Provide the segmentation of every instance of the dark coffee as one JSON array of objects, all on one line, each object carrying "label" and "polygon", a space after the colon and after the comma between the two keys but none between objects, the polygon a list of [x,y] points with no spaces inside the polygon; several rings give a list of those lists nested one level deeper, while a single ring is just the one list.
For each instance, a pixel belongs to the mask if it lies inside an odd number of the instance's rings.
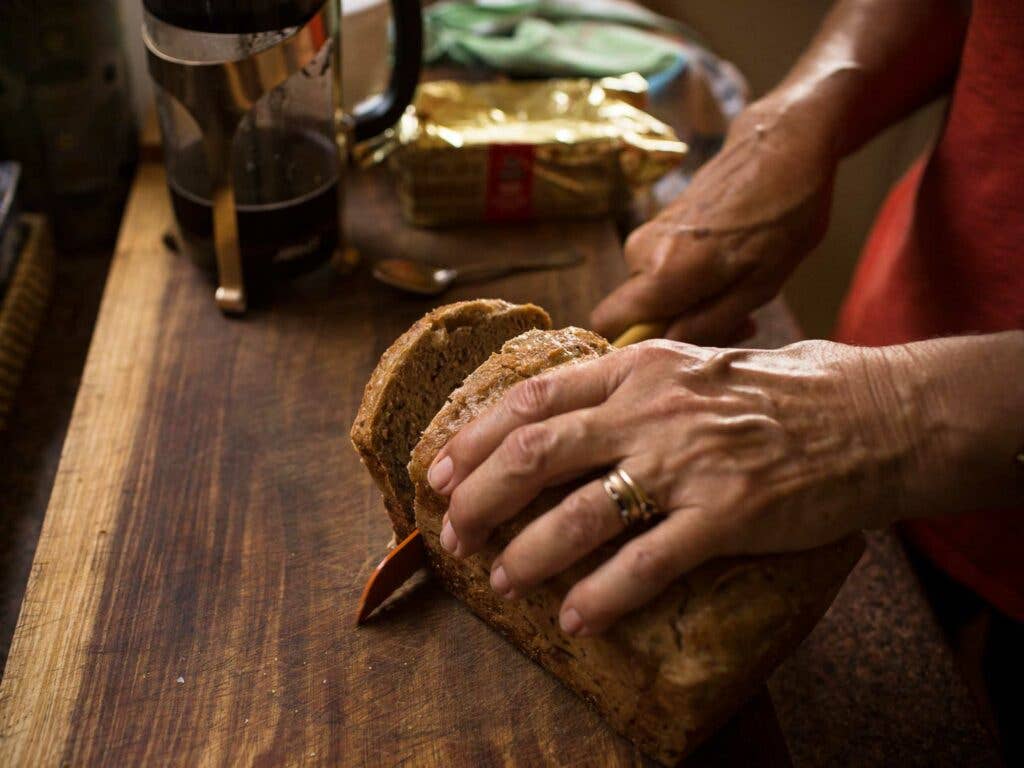
[{"label": "dark coffee", "polygon": [[[248,291],[258,300],[274,282],[309,270],[327,261],[337,245],[338,209],[337,163],[334,147],[320,135],[312,132],[287,132],[254,131],[240,136],[233,153],[237,219],[244,280]],[[178,153],[168,180],[174,212],[185,244],[198,262],[211,268],[215,266],[212,204],[208,196],[195,195],[183,187],[182,180],[193,188],[207,188],[204,157],[201,145],[197,142]]]}]

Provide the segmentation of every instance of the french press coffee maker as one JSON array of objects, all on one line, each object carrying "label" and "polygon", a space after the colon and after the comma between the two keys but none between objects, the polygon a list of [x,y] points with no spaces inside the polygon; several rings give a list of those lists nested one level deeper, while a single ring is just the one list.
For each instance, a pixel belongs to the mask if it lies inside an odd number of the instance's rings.
[{"label": "french press coffee maker", "polygon": [[419,0],[390,0],[394,25],[393,68],[386,92],[361,104],[350,117],[341,113],[340,0],[144,0],[143,32],[149,71],[157,86],[157,104],[170,192],[178,228],[189,251],[200,264],[216,267],[218,283],[214,298],[223,313],[239,314],[277,280],[308,270],[337,256],[343,247],[343,177],[349,140],[361,141],[384,131],[398,119],[412,99],[419,77],[422,48],[422,26]]}]

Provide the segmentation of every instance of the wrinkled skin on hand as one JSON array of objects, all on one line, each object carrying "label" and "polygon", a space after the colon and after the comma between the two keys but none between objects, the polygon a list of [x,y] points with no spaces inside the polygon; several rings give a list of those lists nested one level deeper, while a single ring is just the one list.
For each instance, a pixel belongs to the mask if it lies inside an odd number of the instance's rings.
[{"label": "wrinkled skin on hand", "polygon": [[826,227],[837,160],[806,118],[784,104],[766,101],[751,106],[735,121],[722,151],[698,172],[685,192],[654,219],[635,230],[627,240],[624,252],[631,276],[596,307],[590,318],[593,328],[612,339],[636,323],[670,320],[666,338],[698,343],[720,343],[734,340],[747,325],[749,313],[773,298],[802,258],[823,238]]},{"label": "wrinkled skin on hand", "polygon": [[[885,524],[901,512],[899,495],[889,495],[912,452],[912,429],[889,420],[882,425],[877,413],[914,415],[913,395],[891,386],[887,352],[810,341],[771,351],[701,348],[676,342],[660,341],[637,345],[589,362],[557,369],[513,387],[500,403],[466,427],[437,455],[428,476],[433,488],[451,499],[440,541],[457,558],[478,552],[496,526],[520,512],[542,489],[616,466],[625,469],[665,513],[652,528],[639,534],[567,594],[559,617],[564,630],[574,634],[598,633],[626,613],[650,601],[680,575],[711,557],[802,549],[836,540],[854,529]],[[515,599],[621,533],[624,524],[599,480],[588,482],[522,530],[493,563],[491,586],[506,598]]]}]

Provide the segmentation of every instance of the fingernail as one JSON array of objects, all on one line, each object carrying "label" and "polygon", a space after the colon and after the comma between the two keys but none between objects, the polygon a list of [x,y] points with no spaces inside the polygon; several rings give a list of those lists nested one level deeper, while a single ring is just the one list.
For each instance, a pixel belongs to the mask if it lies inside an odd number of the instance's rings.
[{"label": "fingernail", "polygon": [[452,478],[454,469],[453,462],[450,456],[445,456],[444,458],[432,465],[428,472],[428,481],[430,485],[435,491],[440,493],[447,485]]},{"label": "fingernail", "polygon": [[445,523],[440,535],[440,543],[445,550],[451,553],[455,553],[459,544],[458,539],[450,523]]},{"label": "fingernail", "polygon": [[571,635],[577,635],[583,626],[583,619],[577,610],[573,608],[569,608],[561,612],[560,617],[560,626],[564,633]]},{"label": "fingernail", "polygon": [[499,566],[492,571],[490,578],[490,584],[493,590],[502,597],[510,598],[512,591],[510,581],[503,566]]}]

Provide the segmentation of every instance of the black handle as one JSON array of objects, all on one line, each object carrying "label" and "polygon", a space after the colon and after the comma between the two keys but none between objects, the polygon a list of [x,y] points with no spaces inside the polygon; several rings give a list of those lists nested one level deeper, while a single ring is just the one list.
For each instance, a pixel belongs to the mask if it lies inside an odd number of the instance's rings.
[{"label": "black handle", "polygon": [[420,0],[390,0],[394,28],[393,67],[388,88],[384,93],[367,101],[355,110],[354,136],[357,143],[379,134],[396,123],[399,118],[413,99],[421,72],[423,35]]}]

